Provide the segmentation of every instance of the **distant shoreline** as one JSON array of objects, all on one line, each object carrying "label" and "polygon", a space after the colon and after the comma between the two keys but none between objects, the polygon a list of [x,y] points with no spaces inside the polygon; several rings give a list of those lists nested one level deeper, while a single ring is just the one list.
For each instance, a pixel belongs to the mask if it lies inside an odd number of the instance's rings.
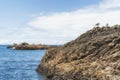
[{"label": "distant shoreline", "polygon": [[24,42],[20,44],[18,44],[8,45],[7,48],[10,48],[14,50],[46,50],[50,48],[56,48],[60,46],[56,45],[51,45],[37,44],[29,44],[25,42]]}]

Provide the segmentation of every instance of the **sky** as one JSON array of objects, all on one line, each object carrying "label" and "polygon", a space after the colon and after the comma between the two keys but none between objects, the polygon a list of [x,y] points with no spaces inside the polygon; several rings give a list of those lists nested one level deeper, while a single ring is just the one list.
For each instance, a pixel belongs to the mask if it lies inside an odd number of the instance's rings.
[{"label": "sky", "polygon": [[90,29],[94,27],[95,24],[99,22],[101,26],[108,24],[111,25],[119,24],[120,22],[120,0],[0,0],[0,44],[9,44],[25,42],[39,44],[39,43],[46,44],[65,44],[65,43],[75,39],[83,33]]}]

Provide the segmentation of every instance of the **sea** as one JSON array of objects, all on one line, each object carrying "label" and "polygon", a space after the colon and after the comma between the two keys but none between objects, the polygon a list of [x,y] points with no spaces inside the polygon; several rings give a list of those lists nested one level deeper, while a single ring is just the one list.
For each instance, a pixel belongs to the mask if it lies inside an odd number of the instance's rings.
[{"label": "sea", "polygon": [[8,46],[6,45],[0,45],[0,80],[43,80],[46,78],[42,75],[37,73],[36,70],[36,69],[40,63],[40,62],[46,51],[47,50],[16,50],[5,48]]}]

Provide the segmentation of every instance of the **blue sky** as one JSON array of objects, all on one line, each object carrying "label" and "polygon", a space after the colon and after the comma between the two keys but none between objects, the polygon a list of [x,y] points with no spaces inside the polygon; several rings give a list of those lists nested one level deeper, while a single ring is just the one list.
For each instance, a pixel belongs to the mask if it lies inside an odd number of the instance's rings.
[{"label": "blue sky", "polygon": [[0,20],[1,24],[0,26],[8,26],[21,25],[26,23],[26,21],[29,21],[32,17],[33,15],[36,16],[40,15],[42,13],[46,14],[56,12],[71,11],[78,9],[82,7],[87,6],[89,5],[98,3],[100,0],[74,0],[76,1],[72,0],[11,0],[13,1],[7,0],[0,0]]},{"label": "blue sky", "polygon": [[[107,23],[112,22],[111,24],[115,24],[120,22],[119,21],[112,21],[113,18],[116,20],[120,17],[116,16],[119,14],[120,1],[118,0],[10,0],[0,0],[0,44],[8,44],[24,42],[25,41],[31,43],[37,43],[56,44],[63,44],[75,38],[84,32],[92,27],[96,22],[100,22],[103,24]],[[104,19],[99,17],[102,15],[103,17],[104,15],[106,20],[104,22]],[[113,16],[112,18],[106,17],[106,15],[111,15]],[[90,19],[85,20],[86,18],[87,17]],[[113,9],[114,7],[115,9],[115,10]],[[92,20],[93,22],[90,21]],[[70,35],[71,33],[71,37]]]}]

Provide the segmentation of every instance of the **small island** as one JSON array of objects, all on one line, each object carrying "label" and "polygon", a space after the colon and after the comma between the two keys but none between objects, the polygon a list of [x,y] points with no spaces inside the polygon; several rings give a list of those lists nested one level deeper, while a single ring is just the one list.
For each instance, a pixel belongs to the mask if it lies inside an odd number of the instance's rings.
[{"label": "small island", "polygon": [[50,48],[55,48],[59,46],[55,45],[51,45],[37,44],[31,44],[24,42],[20,44],[18,44],[8,45],[7,48],[11,48],[15,50],[46,50]]}]

